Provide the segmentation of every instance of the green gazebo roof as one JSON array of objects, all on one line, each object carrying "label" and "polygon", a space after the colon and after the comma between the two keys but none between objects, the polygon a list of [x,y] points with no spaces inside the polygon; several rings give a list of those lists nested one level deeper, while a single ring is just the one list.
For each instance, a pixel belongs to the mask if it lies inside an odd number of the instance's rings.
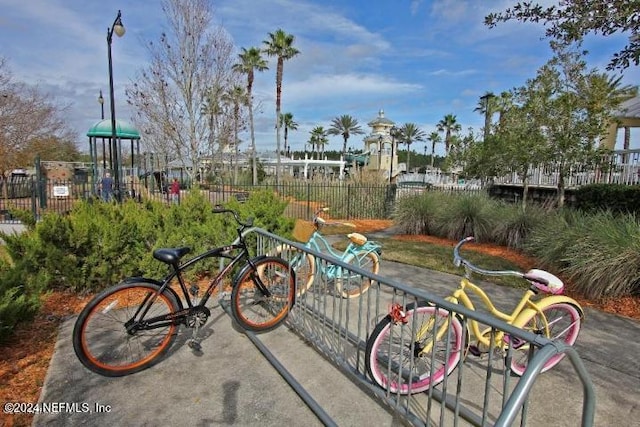
[{"label": "green gazebo roof", "polygon": [[[116,120],[116,137],[123,139],[140,139],[140,135],[137,129],[131,124],[123,120]],[[100,121],[91,127],[87,132],[87,136],[92,137],[112,137],[112,127],[110,119]]]}]

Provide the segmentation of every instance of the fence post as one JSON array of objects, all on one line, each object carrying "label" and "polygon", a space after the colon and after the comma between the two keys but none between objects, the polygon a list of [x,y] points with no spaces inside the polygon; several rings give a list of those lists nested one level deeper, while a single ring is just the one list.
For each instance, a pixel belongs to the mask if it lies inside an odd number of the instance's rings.
[{"label": "fence post", "polygon": [[46,209],[47,205],[46,188],[46,184],[44,183],[44,179],[42,175],[41,166],[41,161],[40,156],[37,156],[35,161],[36,175],[36,189],[38,196],[41,209]]},{"label": "fence post", "polygon": [[347,184],[347,207],[346,212],[347,214],[346,219],[351,219],[351,193],[351,185],[349,184]]},{"label": "fence post", "polygon": [[306,218],[311,218],[311,208],[310,204],[311,200],[310,189],[310,184],[311,183],[307,182],[306,197],[307,214]]}]

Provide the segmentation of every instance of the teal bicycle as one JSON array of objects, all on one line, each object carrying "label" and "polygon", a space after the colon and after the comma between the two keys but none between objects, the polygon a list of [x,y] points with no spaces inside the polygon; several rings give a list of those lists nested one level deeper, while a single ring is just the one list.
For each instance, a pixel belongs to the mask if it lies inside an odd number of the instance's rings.
[{"label": "teal bicycle", "polygon": [[[291,268],[296,272],[297,282],[296,296],[301,296],[310,288],[319,274],[329,282],[333,282],[337,294],[344,298],[353,298],[359,296],[367,291],[371,285],[370,279],[331,263],[318,262],[314,256],[308,253],[297,250],[288,245],[281,245],[275,248],[274,256],[282,256],[283,252],[294,252],[290,262]],[[381,245],[375,241],[371,241],[365,236],[359,233],[352,233],[346,235],[350,242],[343,252],[336,251],[320,232],[322,226],[331,225],[343,225],[352,226],[352,224],[335,222],[328,223],[320,217],[321,213],[330,211],[327,206],[314,212],[313,223],[314,231],[304,245],[306,247],[322,253],[328,254],[343,262],[373,273],[378,275],[381,252]]]}]

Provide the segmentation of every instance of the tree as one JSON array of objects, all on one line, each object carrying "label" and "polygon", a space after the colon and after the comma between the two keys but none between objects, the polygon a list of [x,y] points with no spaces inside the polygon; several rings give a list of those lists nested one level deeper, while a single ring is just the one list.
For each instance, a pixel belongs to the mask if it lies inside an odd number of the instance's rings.
[{"label": "tree", "polygon": [[288,130],[297,130],[298,125],[293,119],[293,113],[288,112],[280,115],[280,126],[284,127],[284,149],[285,153],[289,154],[290,148],[288,145]]},{"label": "tree", "polygon": [[2,197],[8,199],[7,181],[13,169],[25,167],[33,164],[35,157],[39,155],[42,159],[69,161],[77,159],[78,153],[72,132],[62,117],[66,108],[56,104],[54,99],[36,86],[32,86],[14,81],[6,59],[0,56],[0,180],[2,180]]},{"label": "tree", "polygon": [[416,124],[412,123],[405,123],[401,128],[401,130],[403,137],[402,141],[407,145],[407,172],[411,171],[410,170],[410,147],[413,142],[424,141],[426,135],[424,131],[419,128]]},{"label": "tree", "polygon": [[513,20],[524,22],[542,22],[546,29],[546,36],[565,46],[582,41],[584,37],[591,33],[609,36],[619,32],[630,33],[627,44],[618,51],[614,53],[607,68],[611,70],[627,68],[632,61],[637,67],[640,60],[640,10],[636,1],[585,0],[568,0],[545,7],[533,2],[518,2],[512,7],[502,12],[489,14],[485,18],[485,24],[491,28],[495,27],[498,23]]},{"label": "tree", "polygon": [[261,56],[261,51],[258,47],[253,47],[248,49],[242,48],[242,52],[239,55],[240,62],[234,65],[233,70],[247,75],[247,92],[249,113],[250,131],[252,158],[252,183],[257,185],[257,167],[254,124],[253,111],[253,99],[252,90],[254,79],[254,71],[262,72],[268,69],[267,62]]},{"label": "tree", "polygon": [[485,122],[484,123],[484,127],[483,131],[485,140],[489,136],[491,128],[491,119],[494,113],[497,108],[497,102],[495,94],[491,92],[486,92],[482,97],[481,95],[478,105],[474,110],[484,115]]},{"label": "tree", "polygon": [[[603,153],[598,149],[616,110],[623,101],[636,92],[634,87],[618,87],[620,80],[611,78],[594,70],[588,70],[581,51],[554,45],[556,56],[539,69],[535,78],[528,80],[525,86],[512,90],[510,96],[502,96],[503,108],[493,147],[487,146],[486,164],[499,162],[518,174],[524,182],[524,193],[523,204],[525,204],[529,174],[532,167],[543,164],[553,167],[558,176],[557,189],[557,206],[564,205],[565,180],[575,170],[575,165],[596,164]],[[513,104],[506,105],[509,98]]]},{"label": "tree", "polygon": [[442,138],[438,132],[431,132],[427,138],[427,140],[431,142],[431,169],[433,169],[434,165],[435,145],[442,142]]},{"label": "tree", "polygon": [[233,135],[232,146],[234,154],[233,156],[234,160],[233,162],[234,166],[233,184],[237,186],[238,171],[239,149],[240,140],[238,136],[241,123],[242,115],[241,108],[248,105],[249,102],[247,94],[244,88],[239,85],[235,85],[227,90],[223,96],[223,101],[229,105],[234,113],[232,114],[233,120]]},{"label": "tree", "polygon": [[328,142],[327,133],[322,126],[316,126],[311,130],[310,134],[311,134],[309,142],[311,143],[312,149],[312,159],[313,157],[313,152],[316,147],[317,149],[317,159],[321,159],[322,157],[321,153],[324,153],[324,147]]},{"label": "tree", "polygon": [[294,36],[285,32],[280,28],[273,33],[269,33],[269,39],[264,41],[265,46],[264,51],[268,56],[277,58],[276,79],[276,150],[277,154],[276,177],[276,184],[280,182],[281,167],[280,148],[280,125],[279,120],[281,112],[281,98],[283,75],[283,69],[284,61],[292,58],[300,53],[293,45],[294,41]]},{"label": "tree", "polygon": [[[211,124],[213,115],[231,115],[231,111],[218,108],[225,88],[231,87],[237,83],[240,74],[234,72],[233,43],[231,38],[223,28],[214,26],[211,0],[163,0],[162,9],[167,20],[169,32],[162,32],[158,43],[149,42],[147,46],[150,57],[150,65],[143,69],[126,92],[135,113],[134,120],[145,135],[144,141],[149,148],[172,159],[178,159],[192,177],[200,170],[201,157],[205,152],[213,151],[211,145],[231,138],[231,130],[227,124],[233,120],[218,120],[217,135],[211,135],[213,128]],[[207,115],[202,113],[204,105],[212,107]]]},{"label": "tree", "polygon": [[342,155],[343,159],[346,153],[348,140],[351,135],[355,135],[364,134],[364,132],[359,125],[357,120],[349,115],[343,115],[332,119],[331,126],[327,132],[330,135],[342,135],[343,141]]},{"label": "tree", "polygon": [[438,131],[445,133],[445,154],[448,154],[451,145],[451,141],[452,135],[457,133],[461,131],[461,124],[457,123],[457,119],[455,115],[451,114],[447,114],[436,126]]}]

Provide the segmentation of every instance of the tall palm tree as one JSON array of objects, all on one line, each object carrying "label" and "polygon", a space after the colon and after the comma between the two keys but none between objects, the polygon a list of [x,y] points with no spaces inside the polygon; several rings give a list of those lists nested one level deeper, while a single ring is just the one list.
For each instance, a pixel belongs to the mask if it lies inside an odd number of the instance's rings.
[{"label": "tall palm tree", "polygon": [[321,159],[321,153],[324,153],[324,147],[328,142],[327,133],[322,126],[316,126],[311,130],[311,134],[310,141],[312,145],[312,158],[313,154],[314,147],[317,148],[317,159]]},{"label": "tall palm tree", "polygon": [[445,152],[448,154],[451,142],[452,135],[461,131],[461,124],[457,123],[457,119],[455,115],[451,114],[448,114],[436,125],[439,132],[445,132]]},{"label": "tall palm tree", "polygon": [[252,88],[254,80],[254,71],[262,72],[268,69],[267,61],[262,58],[260,49],[256,47],[252,47],[248,49],[242,48],[242,53],[239,54],[240,62],[234,65],[233,69],[238,72],[247,75],[247,87],[246,91],[248,100],[252,157],[252,183],[257,185],[257,167],[253,110],[253,105]]},{"label": "tall palm tree", "polygon": [[474,110],[484,115],[484,140],[488,140],[487,139],[490,133],[491,121],[493,114],[496,110],[497,104],[496,95],[492,92],[489,91],[482,95],[479,100],[478,105]]},{"label": "tall palm tree", "polygon": [[434,163],[435,145],[442,142],[442,138],[438,132],[431,132],[427,138],[427,140],[431,142],[431,167],[433,170]]},{"label": "tall palm tree", "polygon": [[237,186],[238,170],[239,146],[240,142],[238,136],[241,117],[241,107],[248,105],[248,97],[244,88],[238,85],[234,85],[223,94],[222,100],[232,108],[233,126],[234,171],[233,180],[233,184]]},{"label": "tall palm tree", "polygon": [[290,148],[288,144],[288,130],[297,130],[298,125],[293,119],[293,114],[289,112],[280,115],[280,126],[284,128],[284,151],[288,156]]},{"label": "tall palm tree", "polygon": [[280,150],[280,131],[279,120],[281,109],[281,97],[283,74],[283,69],[284,61],[292,58],[300,53],[297,49],[293,47],[294,40],[294,36],[285,32],[284,30],[278,29],[273,33],[269,33],[269,39],[262,42],[266,46],[263,51],[270,57],[274,56],[277,57],[276,79],[276,149],[277,155],[276,178],[276,183],[280,183],[280,171],[281,167]]},{"label": "tall palm tree", "polygon": [[413,142],[424,141],[426,136],[425,132],[418,127],[415,123],[405,123],[401,128],[402,133],[404,136],[403,141],[407,146],[407,172],[411,171],[410,170],[410,146]]},{"label": "tall palm tree", "polygon": [[342,135],[343,139],[343,143],[342,154],[344,158],[347,150],[347,144],[348,140],[351,135],[364,134],[364,132],[359,125],[357,120],[353,118],[349,115],[344,115],[332,119],[331,127],[327,131],[328,135]]}]

